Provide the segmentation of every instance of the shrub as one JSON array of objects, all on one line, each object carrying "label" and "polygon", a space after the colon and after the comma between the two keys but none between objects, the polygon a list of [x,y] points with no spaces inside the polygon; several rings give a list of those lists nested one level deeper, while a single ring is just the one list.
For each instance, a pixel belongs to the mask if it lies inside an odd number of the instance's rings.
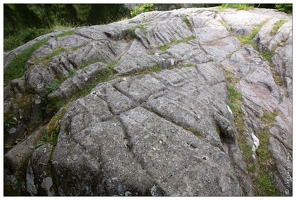
[{"label": "shrub", "polygon": [[221,4],[223,5],[219,6],[218,10],[221,12],[228,8],[235,8],[237,10],[250,10],[254,9],[254,5],[252,4]]},{"label": "shrub", "polygon": [[275,7],[280,11],[287,12],[285,13],[292,14],[292,4],[276,4]]},{"label": "shrub", "polygon": [[133,10],[133,11],[130,12],[132,18],[133,17],[134,17],[143,12],[147,12],[155,10],[154,9],[154,5],[152,4],[145,4],[143,5],[139,7],[140,6],[135,6]]}]

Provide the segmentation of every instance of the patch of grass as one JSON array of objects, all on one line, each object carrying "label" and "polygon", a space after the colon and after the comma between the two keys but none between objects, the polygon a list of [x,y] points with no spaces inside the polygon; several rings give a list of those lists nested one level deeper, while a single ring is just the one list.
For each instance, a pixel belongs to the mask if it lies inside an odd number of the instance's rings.
[{"label": "patch of grass", "polygon": [[229,98],[230,102],[233,102],[234,103],[242,100],[242,95],[232,86],[228,86],[228,90]]},{"label": "patch of grass", "polygon": [[169,46],[171,45],[175,45],[182,42],[186,43],[190,41],[191,40],[193,40],[197,38],[194,36],[189,36],[191,37],[184,38],[181,40],[171,40],[171,41],[168,45],[166,42],[163,46],[159,46],[158,49],[164,52],[171,47]]},{"label": "patch of grass", "polygon": [[276,121],[276,117],[278,114],[278,112],[269,112],[265,113],[261,119],[264,124],[268,127],[271,128],[271,126],[273,126]]},{"label": "patch of grass", "polygon": [[145,26],[148,24],[146,22],[145,24],[141,24],[137,27],[140,28],[144,33],[145,35],[147,32],[147,30]]},{"label": "patch of grass", "polygon": [[225,29],[229,32],[231,32],[231,31],[230,27],[226,24],[225,23],[221,25],[225,28],[227,28]]},{"label": "patch of grass", "polygon": [[19,121],[11,114],[10,114],[4,117],[4,131],[7,132],[8,132],[9,129]]},{"label": "patch of grass", "polygon": [[58,134],[57,134],[54,132],[45,131],[42,137],[35,146],[35,150],[36,149],[41,146],[45,144],[49,143],[53,145],[56,144],[57,140]]},{"label": "patch of grass", "polygon": [[195,67],[196,65],[192,63],[186,63],[188,64],[181,66],[184,67]]},{"label": "patch of grass", "polygon": [[163,45],[158,47],[158,49],[164,52],[171,47],[167,44],[165,44]]},{"label": "patch of grass", "polygon": [[237,10],[250,10],[254,9],[254,5],[252,4],[222,4],[222,5],[218,7],[218,11],[221,12],[225,11],[228,8],[233,8]]},{"label": "patch of grass", "polygon": [[113,71],[116,65],[112,63],[108,62],[102,62],[104,63],[108,66],[107,67]]},{"label": "patch of grass", "polygon": [[243,120],[244,114],[242,109],[241,106],[243,102],[242,96],[233,86],[229,84],[229,85],[227,86],[228,90],[229,106],[233,112],[236,128],[239,133],[243,133],[245,130]]},{"label": "patch of grass", "polygon": [[53,82],[47,87],[45,91],[46,95],[47,95],[55,91],[59,85],[61,83],[59,83],[55,81]]},{"label": "patch of grass", "polygon": [[182,19],[183,23],[184,21],[185,23],[192,32],[193,30],[193,28],[187,17],[183,17]]},{"label": "patch of grass", "polygon": [[[257,160],[259,168],[258,171],[258,176],[255,178],[253,178],[253,182],[255,186],[255,194],[258,196],[278,196],[279,194],[276,187],[272,182],[273,173],[275,170],[274,162],[272,160],[270,152],[268,148],[269,144],[270,134],[268,131],[265,131],[257,133],[257,135],[260,141],[260,144],[256,152],[257,154]],[[269,116],[270,120],[273,120],[273,116]]]},{"label": "patch of grass", "polygon": [[152,52],[148,52],[148,55],[155,55],[155,52],[151,51]]},{"label": "patch of grass", "polygon": [[70,31],[66,31],[54,37],[55,38],[64,37],[68,35],[73,35],[75,32],[75,30],[68,30]]},{"label": "patch of grass", "polygon": [[67,51],[67,50],[63,48],[59,48],[55,50],[50,54],[45,56],[41,59],[34,62],[35,64],[42,63],[46,63],[52,58],[57,55],[58,55]]},{"label": "patch of grass", "polygon": [[127,35],[127,40],[131,40],[135,38],[136,38],[135,32],[136,28],[137,27],[132,27],[134,28],[131,28],[126,31]]},{"label": "patch of grass", "polygon": [[182,40],[180,41],[186,43],[190,41],[191,40],[193,40],[197,38],[195,36],[192,36],[185,38]]},{"label": "patch of grass", "polygon": [[273,78],[275,82],[278,86],[282,86],[284,83],[282,79],[282,78],[279,73],[275,71],[276,72],[271,73],[273,74]]},{"label": "patch of grass", "polygon": [[152,69],[153,72],[158,72],[162,70],[162,69],[164,69],[159,66],[154,66]]},{"label": "patch of grass", "polygon": [[35,51],[40,47],[46,43],[49,39],[44,39],[42,40],[37,42],[20,53],[13,58],[10,62],[6,68],[4,68],[4,83],[7,84],[11,82],[14,79],[22,77],[25,71],[26,71],[25,66],[26,63],[33,53]]},{"label": "patch of grass", "polygon": [[80,67],[80,69],[82,69],[88,66],[97,62],[99,61],[95,60],[91,60],[91,61],[83,63]]},{"label": "patch of grass", "polygon": [[262,51],[261,54],[262,57],[266,59],[266,60],[270,62],[272,57],[273,57],[275,53],[273,52],[275,51],[270,52],[266,51]]},{"label": "patch of grass", "polygon": [[197,38],[195,36],[191,36],[186,38],[185,38],[181,40],[173,40],[169,43],[171,44],[175,44],[174,45],[182,42],[186,43],[190,41],[191,40],[193,40]]},{"label": "patch of grass", "polygon": [[[256,134],[260,141],[260,144],[256,152],[257,154],[257,163],[254,162],[253,155],[252,146],[248,144],[247,140],[243,133],[245,132],[244,123],[244,114],[241,106],[243,103],[242,95],[237,91],[235,90],[234,86],[237,82],[237,78],[234,78],[231,72],[225,69],[224,70],[228,79],[228,84],[229,105],[233,113],[236,129],[238,133],[237,137],[238,145],[240,149],[243,159],[246,163],[249,177],[251,178],[254,185],[255,193],[256,196],[278,196],[279,194],[276,187],[272,182],[272,179],[275,168],[274,164],[272,160],[271,155],[268,149],[269,143],[270,134],[268,131],[260,132]],[[275,118],[277,115],[277,111],[272,113],[266,113],[261,119],[268,128],[269,129],[271,125],[273,125],[276,119]]]},{"label": "patch of grass", "polygon": [[287,22],[289,21],[286,20],[280,20],[276,22],[271,32],[270,33],[271,36],[275,35],[280,28],[281,27],[283,27],[281,26]]},{"label": "patch of grass", "polygon": [[242,43],[246,45],[247,44],[248,44],[252,45],[255,49],[255,45],[253,39],[257,34],[264,24],[265,24],[271,19],[268,19],[264,20],[262,24],[258,27],[254,28],[249,36],[237,36],[237,37]]},{"label": "patch of grass", "polygon": [[60,99],[49,102],[48,103],[48,107],[53,109],[53,110],[57,111],[64,105],[70,102],[77,100],[77,99],[82,97],[85,96],[90,93],[90,92],[94,87],[100,83],[106,82],[114,79],[115,78],[114,73],[115,73],[114,70],[108,67],[97,74],[97,76],[94,82],[90,83],[83,89],[76,92],[70,97],[66,99]]}]

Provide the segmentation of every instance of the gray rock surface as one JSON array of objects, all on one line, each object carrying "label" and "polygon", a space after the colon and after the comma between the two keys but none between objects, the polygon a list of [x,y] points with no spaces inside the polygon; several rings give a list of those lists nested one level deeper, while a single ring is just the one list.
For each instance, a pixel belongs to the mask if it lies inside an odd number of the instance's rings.
[{"label": "gray rock surface", "polygon": [[[105,196],[231,196],[256,195],[256,189],[252,175],[239,144],[243,141],[253,148],[253,161],[256,165],[259,154],[255,152],[264,145],[268,147],[271,157],[266,167],[274,163],[272,182],[277,188],[279,195],[292,196],[292,86],[293,82],[292,67],[292,17],[278,11],[267,9],[256,9],[249,11],[236,11],[232,9],[220,12],[212,8],[190,8],[170,11],[155,11],[141,14],[131,19],[104,25],[76,28],[73,34],[61,36],[57,32],[43,36],[12,51],[5,54],[5,66],[19,53],[29,45],[45,37],[52,37],[48,42],[35,51],[26,64],[26,71],[23,76],[5,85],[4,94],[5,134],[4,140],[7,151],[4,156],[5,172],[5,195],[14,194],[20,195]],[[242,96],[241,105],[245,132],[238,131],[229,91],[231,83]],[[254,29],[260,27],[253,39],[254,45],[243,44],[237,36],[249,36]],[[268,144],[257,143],[258,134],[263,131],[270,133]],[[283,19],[287,21],[272,37],[270,33],[275,23]],[[268,61],[261,56],[263,51],[274,52],[272,59]],[[275,113],[275,121],[267,124],[264,119],[269,113]],[[276,72],[284,83],[280,86],[276,78]],[[18,138],[24,139],[14,146]],[[236,80],[232,84],[229,79]]]}]

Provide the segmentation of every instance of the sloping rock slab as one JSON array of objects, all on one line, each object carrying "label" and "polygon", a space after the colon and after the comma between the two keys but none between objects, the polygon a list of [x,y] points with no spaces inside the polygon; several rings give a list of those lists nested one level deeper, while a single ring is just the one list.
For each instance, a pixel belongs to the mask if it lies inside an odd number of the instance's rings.
[{"label": "sloping rock slab", "polygon": [[[56,193],[62,195],[122,195],[128,192],[134,195],[146,195],[156,185],[162,195],[177,196],[239,196],[243,194],[236,173],[230,163],[229,156],[225,153],[216,130],[205,132],[206,126],[200,126],[202,130],[196,130],[195,123],[201,124],[198,119],[202,113],[194,114],[193,107],[187,107],[185,101],[192,100],[196,94],[197,100],[194,104],[200,104],[198,98],[202,98],[198,91],[187,90],[194,85],[201,85],[203,81],[211,81],[214,89],[222,80],[222,86],[225,87],[223,74],[213,79],[209,77],[215,77],[217,71],[222,70],[212,65],[197,67],[201,71],[202,76],[198,77],[198,71],[194,68],[187,68],[180,70],[167,70],[162,73],[143,76],[133,77],[99,85],[88,95],[72,104],[61,122],[61,128],[57,144],[53,152],[51,160],[53,171],[53,179],[58,188]],[[153,112],[159,105],[154,101],[158,97],[160,101],[164,92],[168,98],[174,97],[180,106],[170,106],[170,104],[162,104],[169,106],[163,112],[170,111],[179,115],[169,115]],[[215,123],[210,115],[212,108],[209,100],[209,105],[205,105],[204,122]],[[132,87],[140,80],[143,89]],[[188,130],[182,128],[182,124],[189,126]],[[180,119],[187,116],[187,122]],[[200,93],[206,94],[202,87]],[[200,131],[203,135],[194,135]],[[222,101],[220,106],[224,104],[226,110],[226,104]],[[159,83],[152,85],[148,82]],[[229,137],[235,138],[235,134]],[[231,122],[227,123],[232,127]]]}]

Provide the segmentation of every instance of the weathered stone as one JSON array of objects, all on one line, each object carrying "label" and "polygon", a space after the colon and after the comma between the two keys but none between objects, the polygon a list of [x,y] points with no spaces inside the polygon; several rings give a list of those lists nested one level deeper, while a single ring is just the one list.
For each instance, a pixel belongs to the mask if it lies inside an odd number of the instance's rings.
[{"label": "weathered stone", "polygon": [[56,90],[48,95],[48,99],[51,100],[55,100],[59,99],[68,98],[74,93],[85,88],[86,86],[96,80],[99,75],[100,77],[100,73],[103,73],[108,68],[106,64],[99,62],[92,64],[82,69],[76,71],[74,75],[65,80]]},{"label": "weathered stone", "polygon": [[[274,166],[273,181],[281,195],[292,196],[292,138],[293,134],[292,117],[292,17],[270,9],[256,9],[249,11],[236,11],[232,9],[220,12],[212,8],[190,8],[168,11],[156,11],[143,13],[131,19],[110,24],[78,28],[64,37],[55,32],[44,36],[5,54],[5,67],[17,53],[42,38],[52,37],[48,42],[35,51],[24,67],[26,71],[23,76],[5,85],[4,93],[5,135],[5,148],[12,148],[4,155],[5,171],[5,194],[32,195],[99,195],[134,196],[141,195],[164,196],[231,196],[254,195],[257,188],[253,188],[254,184],[238,143],[243,142],[253,148],[253,158],[256,163],[256,151],[263,146],[257,134],[264,130],[270,133],[269,150],[272,156],[270,162]],[[244,131],[238,132],[235,122],[236,112],[229,101],[232,97],[228,89],[231,82],[242,97],[239,101],[243,117]],[[253,40],[258,48],[243,44],[235,36],[249,36],[255,28],[260,28]],[[274,35],[270,35],[274,25],[278,20],[288,20]],[[261,56],[262,50],[275,53],[270,63]],[[263,119],[270,113],[276,114],[275,122],[266,123]],[[54,115],[56,102],[71,102],[65,105]],[[99,83],[83,96],[83,90],[89,91],[89,86],[100,80],[110,80],[112,76],[113,80]],[[19,144],[13,147],[14,140],[27,135],[31,135]],[[284,82],[282,86],[276,85],[276,70]],[[38,141],[46,144],[35,148]],[[276,68],[272,70],[271,62]],[[8,192],[11,187],[13,192]]]}]

